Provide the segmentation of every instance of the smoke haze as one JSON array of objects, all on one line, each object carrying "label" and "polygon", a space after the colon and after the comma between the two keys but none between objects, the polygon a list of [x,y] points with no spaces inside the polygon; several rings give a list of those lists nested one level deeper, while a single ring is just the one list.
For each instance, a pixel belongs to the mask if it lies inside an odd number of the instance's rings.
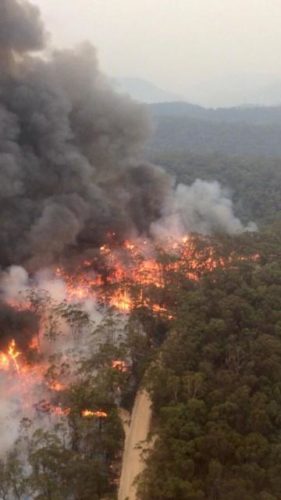
[{"label": "smoke haze", "polygon": [[[5,353],[13,340],[19,352],[7,360],[16,364],[17,357],[32,352],[31,341],[40,336],[40,357],[46,365],[50,355],[57,354],[63,359],[67,351],[69,364],[75,365],[72,352],[80,359],[94,349],[88,329],[79,326],[79,338],[72,335],[70,323],[60,321],[59,328],[63,335],[47,343],[43,320],[54,315],[54,306],[67,300],[66,283],[61,279],[57,278],[50,268],[59,265],[60,261],[70,263],[87,255],[105,241],[108,232],[115,232],[120,241],[129,236],[170,236],[189,231],[198,231],[206,234],[219,229],[233,235],[246,229],[233,214],[231,201],[217,183],[197,182],[192,186],[175,185],[174,179],[158,167],[141,161],[142,146],[149,133],[149,121],[143,108],[125,97],[114,93],[106,79],[99,71],[94,47],[86,43],[74,50],[56,51],[48,59],[37,53],[46,47],[46,35],[38,9],[26,1],[0,0],[0,270],[0,355],[5,362]],[[36,376],[36,362],[31,359],[29,383],[25,387],[13,371],[0,371],[0,396],[1,456],[14,444],[22,415],[32,416],[40,399],[50,399],[50,390],[43,382],[42,373]],[[26,310],[25,293],[34,293],[39,296],[43,289],[46,294],[45,309],[41,315],[33,306]],[[79,304],[91,323],[102,321],[94,299],[82,299]],[[38,424],[48,428],[48,415],[38,411]]]}]

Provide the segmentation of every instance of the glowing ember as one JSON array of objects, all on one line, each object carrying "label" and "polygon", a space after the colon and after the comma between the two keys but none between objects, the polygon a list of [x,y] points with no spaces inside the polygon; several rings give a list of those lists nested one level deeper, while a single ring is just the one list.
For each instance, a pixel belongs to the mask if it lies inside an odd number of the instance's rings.
[{"label": "glowing ember", "polygon": [[117,309],[124,312],[128,312],[132,310],[132,300],[128,293],[125,291],[121,290],[113,294],[110,300],[110,305],[115,307]]},{"label": "glowing ember", "polygon": [[112,363],[112,368],[117,370],[121,372],[126,372],[128,371],[128,367],[127,365],[124,361],[120,360],[113,360]]},{"label": "glowing ember", "polygon": [[93,411],[86,409],[81,412],[82,417],[85,418],[107,418],[108,416],[108,414],[106,412],[102,411]]},{"label": "glowing ember", "polygon": [[10,362],[9,358],[6,354],[2,353],[0,353],[0,370],[4,371],[8,371],[10,367]]},{"label": "glowing ember", "polygon": [[66,385],[63,384],[57,381],[55,381],[48,384],[49,389],[56,392],[60,392],[66,389]]},{"label": "glowing ember", "polygon": [[34,337],[31,341],[29,345],[29,348],[32,350],[37,350],[35,351],[39,350],[39,341],[37,337]]}]

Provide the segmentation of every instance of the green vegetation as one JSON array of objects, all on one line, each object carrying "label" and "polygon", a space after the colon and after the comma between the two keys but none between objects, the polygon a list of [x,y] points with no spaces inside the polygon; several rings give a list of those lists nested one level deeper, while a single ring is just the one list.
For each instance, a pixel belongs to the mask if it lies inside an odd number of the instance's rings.
[{"label": "green vegetation", "polygon": [[[207,274],[193,287],[181,285],[175,319],[166,337],[146,375],[146,384],[151,394],[154,408],[156,441],[153,450],[147,459],[147,470],[140,479],[140,491],[142,500],[196,500],[276,500],[280,498],[281,486],[281,441],[280,437],[281,409],[281,281],[280,227],[264,235],[240,238],[240,245],[256,247],[260,254],[259,264],[254,260],[237,260],[233,266]],[[239,240],[232,240],[231,244],[235,247]]]},{"label": "green vegetation", "polygon": [[147,146],[149,153],[180,151],[184,150],[194,154],[207,155],[217,153],[229,156],[281,157],[281,144],[280,140],[281,124],[281,108],[235,108],[210,110],[182,103],[155,104],[149,107],[153,120],[154,132]]},{"label": "green vegetation", "polygon": [[177,181],[188,185],[195,181],[197,178],[208,181],[217,181],[221,183],[224,188],[228,189],[233,198],[235,214],[240,218],[245,221],[253,220],[261,225],[280,219],[281,211],[281,159],[259,158],[231,158],[217,154],[213,154],[208,156],[198,155],[194,155],[185,151],[171,151],[163,154],[156,153],[151,157],[152,161],[164,167],[170,174],[174,175]]},{"label": "green vegetation", "polygon": [[[124,436],[117,406],[131,408],[136,390],[144,383],[152,397],[154,416],[152,432],[156,437],[153,449],[147,455],[147,469],[139,479],[140,500],[279,500],[281,488],[281,271],[281,240],[280,223],[263,232],[247,234],[234,238],[220,235],[212,238],[196,237],[196,251],[200,272],[198,281],[188,279],[190,263],[183,261],[172,273],[168,264],[177,258],[161,251],[158,258],[163,269],[164,289],[148,283],[142,287],[143,307],[138,302],[139,293],[136,283],[125,283],[136,297],[135,307],[127,321],[111,310],[95,328],[85,314],[75,307],[61,304],[52,309],[46,324],[46,334],[50,343],[59,336],[59,317],[68,322],[73,339],[78,340],[82,328],[89,330],[89,348],[71,367],[72,383],[53,397],[52,404],[69,412],[58,424],[50,427],[25,419],[22,423],[20,436],[14,448],[0,464],[0,496],[5,500],[26,498],[57,500],[87,500],[116,498]],[[54,356],[45,378],[50,385],[68,372],[69,367],[60,356]],[[204,266],[211,249],[212,257],[226,263],[209,272]],[[108,418],[82,418],[82,412],[87,408],[94,411],[103,410]],[[37,312],[42,308],[46,296],[31,297]],[[149,303],[163,304],[168,312],[152,313]],[[113,359],[126,363],[128,371],[116,370],[112,364]],[[75,347],[70,355],[75,359]]]}]

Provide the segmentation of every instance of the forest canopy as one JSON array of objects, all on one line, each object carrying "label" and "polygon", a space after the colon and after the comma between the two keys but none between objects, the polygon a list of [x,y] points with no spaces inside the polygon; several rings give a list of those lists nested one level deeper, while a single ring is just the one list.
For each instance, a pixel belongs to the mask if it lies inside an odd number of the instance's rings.
[{"label": "forest canopy", "polygon": [[[280,434],[281,396],[281,277],[280,228],[263,235],[251,237],[251,241],[261,254],[259,263],[248,260],[237,261],[232,268],[218,269],[204,276],[196,286],[190,288],[186,284],[181,287],[175,319],[146,374],[146,384],[152,398],[155,415],[155,429],[156,439],[152,452],[148,455],[146,471],[140,479],[140,498],[159,500],[167,499],[188,500],[276,500],[280,498],[281,484],[280,454],[281,450]],[[237,242],[232,241],[231,245],[237,246]],[[243,243],[248,245],[247,236]]]}]

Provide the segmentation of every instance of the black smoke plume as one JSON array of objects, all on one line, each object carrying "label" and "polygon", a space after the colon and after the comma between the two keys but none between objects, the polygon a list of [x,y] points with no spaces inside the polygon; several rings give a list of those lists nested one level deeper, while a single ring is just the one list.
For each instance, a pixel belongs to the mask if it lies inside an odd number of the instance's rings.
[{"label": "black smoke plume", "polygon": [[148,132],[147,119],[142,107],[122,96],[116,95],[98,69],[95,51],[88,43],[75,50],[56,52],[47,60],[29,54],[44,47],[45,34],[38,10],[26,1],[0,0],[0,176],[0,208],[1,212],[0,229],[0,265],[4,267],[14,264],[22,264],[31,270],[57,262],[62,257],[81,252],[98,244],[104,240],[107,231],[114,231],[122,237],[132,231],[146,231],[153,220],[160,216],[160,201],[171,180],[158,168],[139,165],[137,161],[138,151]]},{"label": "black smoke plume", "polygon": [[28,51],[43,49],[45,36],[43,27],[38,9],[28,2],[22,2],[15,0],[1,0],[0,7],[0,44],[1,50],[7,52],[14,51],[18,53],[22,53]]},{"label": "black smoke plume", "polygon": [[24,266],[30,272],[62,261],[74,262],[76,257],[86,254],[106,239],[108,232],[117,234],[120,239],[135,234],[145,234],[151,230],[154,235],[169,234],[176,229],[180,232],[199,231],[206,233],[213,231],[224,231],[234,234],[245,229],[232,212],[232,203],[218,184],[196,183],[192,187],[173,186],[173,181],[161,168],[140,162],[139,157],[142,145],[149,130],[147,117],[142,106],[114,92],[98,68],[95,51],[91,45],[85,44],[75,50],[57,51],[50,57],[35,53],[45,48],[46,36],[38,9],[25,0],[0,0],[0,242],[0,267],[5,268],[14,264]]}]

